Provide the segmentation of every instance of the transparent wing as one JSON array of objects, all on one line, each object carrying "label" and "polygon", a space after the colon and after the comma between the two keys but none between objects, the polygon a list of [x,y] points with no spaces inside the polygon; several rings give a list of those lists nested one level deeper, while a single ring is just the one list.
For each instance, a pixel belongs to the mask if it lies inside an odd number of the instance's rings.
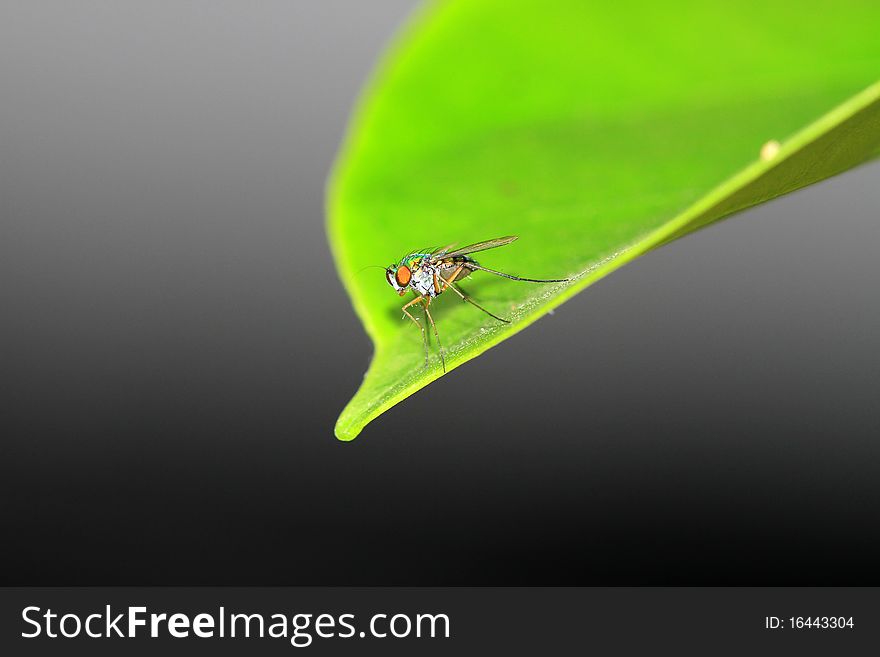
[{"label": "transparent wing", "polygon": [[507,236],[505,237],[497,238],[477,243],[450,251],[448,251],[449,246],[434,255],[435,257],[444,258],[467,255],[473,253],[499,247],[509,244],[519,238],[516,236]]},{"label": "transparent wing", "polygon": [[455,242],[441,248],[434,248],[428,252],[433,256],[438,257],[445,256],[451,249],[457,245],[457,242]]}]

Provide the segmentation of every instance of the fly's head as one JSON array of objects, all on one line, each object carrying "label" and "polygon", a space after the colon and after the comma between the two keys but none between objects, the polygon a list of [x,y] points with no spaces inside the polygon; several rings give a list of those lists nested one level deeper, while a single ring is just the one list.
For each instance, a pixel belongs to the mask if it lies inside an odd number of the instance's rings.
[{"label": "fly's head", "polygon": [[385,272],[387,281],[395,290],[400,296],[404,296],[407,290],[412,277],[412,271],[405,263],[393,264],[388,267]]}]

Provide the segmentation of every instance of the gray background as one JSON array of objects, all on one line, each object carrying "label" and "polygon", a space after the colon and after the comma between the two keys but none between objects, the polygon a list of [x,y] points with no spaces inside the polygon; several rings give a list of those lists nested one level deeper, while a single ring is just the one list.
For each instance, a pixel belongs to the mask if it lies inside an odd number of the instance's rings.
[{"label": "gray background", "polygon": [[324,236],[323,187],[353,99],[374,58],[413,2],[318,0],[307,2],[3,2],[0,6],[0,392],[0,515],[5,583],[496,584],[533,583],[878,583],[880,441],[879,165],[874,164],[776,201],[650,254],[604,280],[535,325],[385,414],[350,445],[335,441],[331,427],[369,362],[370,348],[334,272]]}]

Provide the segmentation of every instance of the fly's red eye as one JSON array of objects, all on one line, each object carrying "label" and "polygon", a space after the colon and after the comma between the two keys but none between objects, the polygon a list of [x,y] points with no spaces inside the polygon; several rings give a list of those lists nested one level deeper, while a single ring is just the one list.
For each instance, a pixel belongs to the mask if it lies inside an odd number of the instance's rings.
[{"label": "fly's red eye", "polygon": [[411,279],[411,273],[408,267],[404,266],[400,266],[397,270],[395,276],[398,286],[403,287],[407,286]]}]

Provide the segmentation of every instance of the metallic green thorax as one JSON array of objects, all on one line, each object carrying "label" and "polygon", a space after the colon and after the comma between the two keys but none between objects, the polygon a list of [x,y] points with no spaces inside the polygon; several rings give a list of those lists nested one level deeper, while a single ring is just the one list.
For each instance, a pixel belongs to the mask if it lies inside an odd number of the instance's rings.
[{"label": "metallic green thorax", "polygon": [[403,257],[397,266],[407,266],[411,270],[415,269],[425,258],[428,258],[432,255],[429,253],[412,253]]}]

